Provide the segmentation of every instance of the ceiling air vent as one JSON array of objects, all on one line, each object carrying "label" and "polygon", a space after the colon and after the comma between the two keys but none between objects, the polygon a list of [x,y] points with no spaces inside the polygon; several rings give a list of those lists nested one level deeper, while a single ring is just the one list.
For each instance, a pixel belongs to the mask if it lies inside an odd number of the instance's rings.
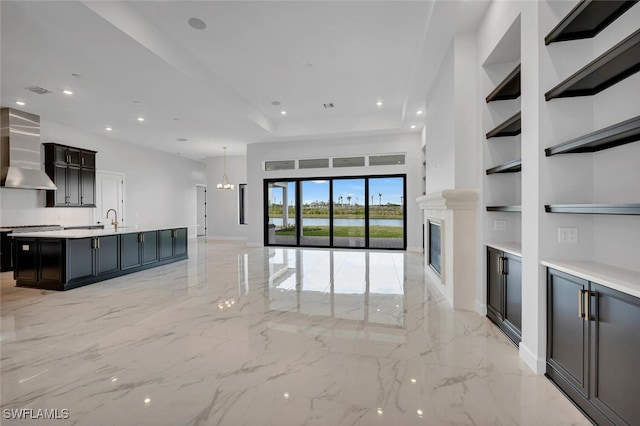
[{"label": "ceiling air vent", "polygon": [[186,138],[177,138],[177,141],[182,142],[186,142],[189,140]]},{"label": "ceiling air vent", "polygon": [[334,104],[332,103],[324,103],[323,105],[325,109],[334,108]]},{"label": "ceiling air vent", "polygon": [[42,95],[50,93],[54,93],[53,92],[47,89],[37,86],[33,86],[31,87],[27,87],[26,89],[32,92]]}]

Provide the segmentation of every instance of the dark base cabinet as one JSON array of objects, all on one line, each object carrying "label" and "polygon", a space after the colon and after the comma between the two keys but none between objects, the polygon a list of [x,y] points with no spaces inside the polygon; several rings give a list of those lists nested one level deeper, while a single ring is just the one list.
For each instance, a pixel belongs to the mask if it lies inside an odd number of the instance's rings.
[{"label": "dark base cabinet", "polygon": [[[53,290],[66,290],[189,258],[188,257],[186,228],[128,233],[85,238],[50,238],[16,237],[14,247],[15,268],[14,277],[18,286],[41,288]],[[159,259],[161,240],[157,235],[168,235],[168,245],[172,254]]]},{"label": "dark base cabinet", "polygon": [[548,377],[588,416],[598,425],[640,425],[640,405],[637,400],[640,393],[640,371],[636,366],[640,352],[640,299],[595,283],[584,280],[549,268],[548,272],[547,365],[546,372]]},{"label": "dark base cabinet", "polygon": [[521,340],[522,285],[522,266],[521,257],[498,250],[492,247],[487,247],[487,317],[499,327],[517,346]]}]

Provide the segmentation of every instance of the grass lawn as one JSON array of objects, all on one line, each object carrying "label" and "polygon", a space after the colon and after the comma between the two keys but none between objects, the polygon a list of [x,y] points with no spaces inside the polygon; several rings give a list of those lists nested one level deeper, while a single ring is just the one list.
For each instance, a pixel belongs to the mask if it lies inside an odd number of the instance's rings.
[{"label": "grass lawn", "polygon": [[[370,226],[370,238],[403,238],[402,227],[380,226]],[[363,227],[336,226],[334,229],[334,236],[339,237],[364,237],[365,228]],[[329,226],[310,226],[308,227],[303,227],[303,236],[313,236],[324,237],[329,236]],[[292,227],[282,230],[275,231],[277,235],[286,236],[296,236],[296,227]]]}]

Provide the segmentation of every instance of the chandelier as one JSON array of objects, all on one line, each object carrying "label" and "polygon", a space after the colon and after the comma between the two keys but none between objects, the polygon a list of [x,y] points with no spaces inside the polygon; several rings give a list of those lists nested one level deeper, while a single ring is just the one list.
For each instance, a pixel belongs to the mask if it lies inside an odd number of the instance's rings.
[{"label": "chandelier", "polygon": [[234,189],[234,185],[227,182],[226,167],[226,151],[227,147],[223,147],[224,151],[223,164],[223,172],[222,183],[218,183],[216,187],[219,190],[232,190]]}]

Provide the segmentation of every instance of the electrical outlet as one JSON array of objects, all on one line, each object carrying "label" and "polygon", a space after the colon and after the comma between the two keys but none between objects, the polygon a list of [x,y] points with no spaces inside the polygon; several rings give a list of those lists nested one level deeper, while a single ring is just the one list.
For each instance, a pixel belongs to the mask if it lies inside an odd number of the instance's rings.
[{"label": "electrical outlet", "polygon": [[573,227],[558,227],[558,242],[565,244],[569,243],[570,244],[574,244],[578,242],[578,229]]},{"label": "electrical outlet", "polygon": [[507,224],[506,220],[494,220],[494,231],[506,231],[507,225]]}]

